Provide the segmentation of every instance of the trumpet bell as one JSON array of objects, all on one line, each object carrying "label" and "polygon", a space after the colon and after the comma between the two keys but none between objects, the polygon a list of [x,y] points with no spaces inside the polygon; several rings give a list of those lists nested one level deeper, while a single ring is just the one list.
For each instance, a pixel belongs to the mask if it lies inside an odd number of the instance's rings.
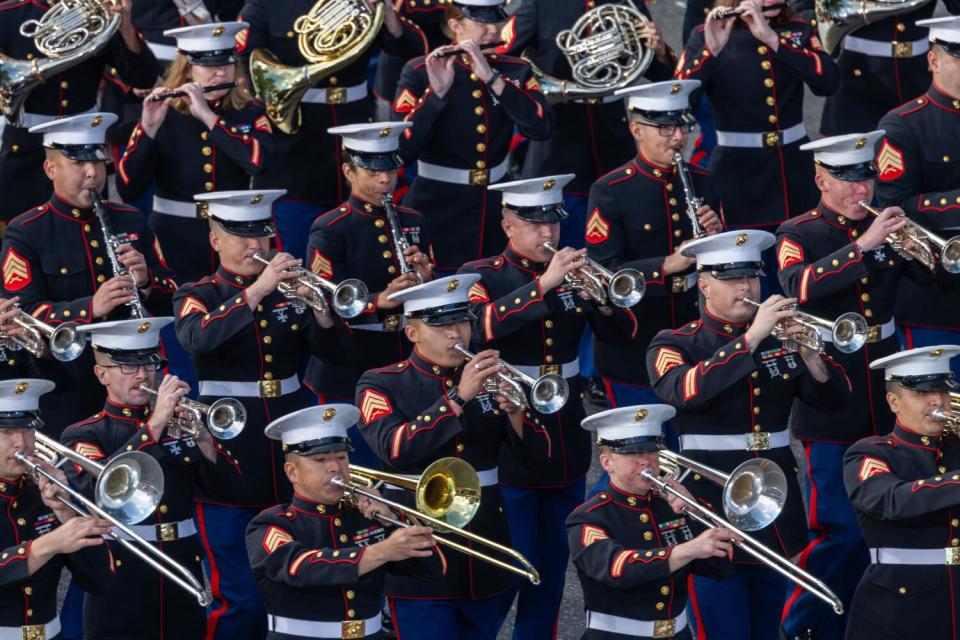
[{"label": "trumpet bell", "polygon": [[960,273],[960,236],[949,239],[943,247],[940,254],[941,263],[945,271],[952,274]]},{"label": "trumpet bell", "polygon": [[481,490],[478,475],[471,465],[459,458],[447,457],[436,461],[427,467],[421,475],[415,490],[416,502],[418,511],[442,521],[452,527],[461,528],[467,525],[473,518],[480,506]]},{"label": "trumpet bell", "polygon": [[223,398],[214,402],[209,408],[207,420],[208,429],[213,437],[222,440],[227,440],[235,438],[243,431],[246,420],[246,411],[242,403],[233,398]]},{"label": "trumpet bell", "polygon": [[569,385],[564,378],[556,374],[547,374],[537,379],[531,387],[530,394],[530,403],[534,409],[543,414],[554,414],[564,407],[569,397]]},{"label": "trumpet bell", "polygon": [[67,362],[75,360],[83,351],[86,345],[86,338],[76,330],[76,324],[72,322],[68,322],[62,324],[56,328],[50,336],[49,345],[49,349],[52,356],[57,360],[63,362]]},{"label": "trumpet bell", "polygon": [[745,531],[754,531],[764,528],[775,520],[782,510],[787,497],[787,484],[784,472],[775,462],[765,458],[757,458],[743,463],[733,470],[723,488],[723,506],[727,519],[738,528]]},{"label": "trumpet bell", "polygon": [[125,525],[136,524],[155,511],[162,497],[164,489],[163,473],[158,462],[146,453],[133,451],[121,454],[105,465],[98,478],[95,490],[97,504],[113,518]]},{"label": "trumpet bell", "polygon": [[630,308],[639,302],[645,294],[645,281],[642,273],[634,269],[627,268],[616,272],[610,280],[609,289],[609,298],[614,305],[623,308]]},{"label": "trumpet bell", "polygon": [[862,315],[850,311],[840,316],[833,325],[832,336],[833,344],[841,353],[852,353],[857,351],[865,344],[868,333],[868,326]]},{"label": "trumpet bell", "polygon": [[335,312],[343,318],[353,318],[361,314],[366,308],[369,295],[368,287],[361,281],[357,279],[347,279],[340,283],[333,292],[332,299]]}]

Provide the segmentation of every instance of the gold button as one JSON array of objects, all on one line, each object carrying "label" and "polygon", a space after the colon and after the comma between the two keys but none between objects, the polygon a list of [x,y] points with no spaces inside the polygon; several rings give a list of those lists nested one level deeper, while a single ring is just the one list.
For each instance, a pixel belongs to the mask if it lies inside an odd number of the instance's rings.
[{"label": "gold button", "polygon": [[93,248],[98,248],[100,245],[99,241],[95,239],[90,242],[90,246]]},{"label": "gold button", "polygon": [[945,163],[950,161],[950,157],[948,155],[944,155],[943,158],[943,162],[945,162]]},{"label": "gold button", "polygon": [[640,514],[639,519],[642,523],[647,523],[649,520],[649,515],[645,513],[641,513],[643,514]]},{"label": "gold button", "polygon": [[97,282],[102,284],[104,281],[105,283],[106,277],[102,274],[101,274],[97,276]]},{"label": "gold button", "polygon": [[348,617],[350,618],[354,618],[356,614],[354,610],[352,609],[348,609],[347,614]]},{"label": "gold button", "polygon": [[19,151],[19,145],[17,144],[13,144],[11,148],[12,152],[14,153],[18,153]]},{"label": "gold button", "polygon": [[472,97],[476,99],[478,99],[482,97],[482,92],[479,90],[474,90],[472,93]]},{"label": "gold button", "polygon": [[664,602],[657,602],[655,606],[655,607],[658,611],[662,611],[665,607],[666,606]]},{"label": "gold button", "polygon": [[956,519],[952,519],[951,522],[951,526],[956,527],[960,526],[960,520]]},{"label": "gold button", "polygon": [[554,358],[552,355],[548,355],[545,357],[545,361],[548,363],[552,363],[554,362]]},{"label": "gold button", "polygon": [[759,388],[755,388],[753,391],[754,396],[759,396],[761,393],[761,389]]},{"label": "gold button", "polygon": [[264,361],[268,363],[272,363],[274,360],[272,354],[265,354],[264,357]]},{"label": "gold button", "polygon": [[464,446],[462,443],[460,443],[456,445],[456,449],[458,453],[462,453],[463,452],[465,447]]},{"label": "gold button", "polygon": [[481,153],[485,152],[487,148],[485,144],[483,143],[478,143],[476,146],[476,150]]},{"label": "gold button", "polygon": [[17,519],[17,524],[20,526],[25,526],[26,524],[26,520],[22,517]]},{"label": "gold button", "polygon": [[340,542],[344,543],[348,541],[348,536],[345,534],[341,534],[339,537]]},{"label": "gold button", "polygon": [[480,125],[477,125],[476,130],[478,133],[483,134],[486,132],[486,126],[482,124],[478,124]]},{"label": "gold button", "polygon": [[266,344],[271,344],[272,342],[272,337],[268,335],[269,336],[264,336],[263,341]]},{"label": "gold button", "polygon": [[546,329],[551,329],[555,326],[552,320],[546,320],[544,323]]},{"label": "gold button", "polygon": [[479,161],[476,161],[475,165],[477,169],[485,169],[487,165],[485,161],[481,160],[477,160]]},{"label": "gold button", "polygon": [[65,275],[68,273],[68,269],[65,267],[61,267],[60,269],[60,273],[63,275]]},{"label": "gold button", "polygon": [[772,66],[770,61],[767,60],[763,60],[761,64],[761,68],[765,70],[769,70]]},{"label": "gold button", "polygon": [[768,121],[772,124],[778,123],[777,122],[777,116],[773,114],[772,114],[768,116]]},{"label": "gold button", "polygon": [[268,325],[268,321],[264,319],[260,320],[259,324],[261,328],[266,328]]},{"label": "gold button", "polygon": [[758,415],[760,412],[760,407],[754,407],[753,410],[754,415]]},{"label": "gold button", "polygon": [[645,223],[644,226],[644,230],[647,231],[651,231],[652,229],[652,225],[648,223]]},{"label": "gold button", "polygon": [[478,80],[478,76],[474,73],[471,73],[469,77],[471,81],[476,81]]},{"label": "gold button", "polygon": [[896,24],[896,30],[900,32],[904,32],[906,28],[905,24],[901,22],[900,22]]},{"label": "gold button", "polygon": [[33,616],[33,612],[32,608],[28,608],[26,612],[26,614],[28,617],[32,617]]},{"label": "gold button", "polygon": [[852,72],[854,76],[854,77],[858,77],[858,78],[862,76],[862,70],[858,68],[854,68]]},{"label": "gold button", "polygon": [[663,596],[669,595],[670,591],[670,587],[666,586],[661,586],[660,591],[661,595],[665,595]]},{"label": "gold button", "polygon": [[392,265],[387,268],[387,272],[392,275],[396,273],[397,271],[396,267]]},{"label": "gold button", "polygon": [[69,102],[69,101],[65,99],[60,102],[61,107],[65,108],[68,106]]},{"label": "gold button", "polygon": [[206,182],[204,185],[204,189],[207,191],[213,191],[214,187],[213,183],[211,182]]},{"label": "gold button", "polygon": [[355,592],[352,590],[347,590],[346,595],[347,599],[351,599],[351,600],[355,598]]},{"label": "gold button", "polygon": [[201,148],[202,155],[206,156],[210,156],[212,153],[212,148],[209,146],[205,146]]},{"label": "gold button", "polygon": [[60,86],[61,89],[68,89],[69,87],[69,83],[66,81],[61,81]]},{"label": "gold button", "polygon": [[643,536],[644,540],[649,541],[653,539],[653,533],[649,531],[645,532],[644,532]]},{"label": "gold button", "polygon": [[207,163],[203,165],[203,171],[208,174],[212,173],[213,169],[213,168],[212,164],[208,163]]},{"label": "gold button", "polygon": [[768,53],[768,49],[766,46],[762,45],[757,48],[757,50],[758,54],[762,55],[766,55]]},{"label": "gold button", "polygon": [[166,514],[168,511],[169,510],[167,505],[161,505],[159,508],[160,513],[162,514]]},{"label": "gold button", "polygon": [[338,84],[338,78],[335,76],[330,76],[327,81],[329,85],[334,85]]},{"label": "gold button", "polygon": [[99,265],[103,265],[104,264],[104,260],[103,257],[98,256],[95,260],[95,264]]},{"label": "gold button", "polygon": [[775,100],[772,96],[768,96],[766,99],[766,104],[770,106],[772,106],[775,104]]},{"label": "gold button", "polygon": [[907,591],[905,587],[904,586],[900,586],[898,589],[898,591],[901,595],[905,595]]},{"label": "gold button", "polygon": [[868,309],[866,309],[864,313],[864,316],[868,318],[870,318],[874,315],[873,314],[872,310]]},{"label": "gold button", "polygon": [[30,595],[32,595],[33,591],[32,587],[28,586],[27,585],[24,589],[24,593],[29,596]]},{"label": "gold button", "polygon": [[865,293],[861,295],[861,300],[864,302],[868,302],[870,299],[870,295],[867,293]]},{"label": "gold button", "polygon": [[265,380],[272,380],[274,377],[273,373],[269,371],[265,371],[263,375]]},{"label": "gold button", "polygon": [[206,141],[208,138],[208,132],[206,131],[204,131],[200,133],[201,140]]},{"label": "gold button", "polygon": [[485,111],[483,107],[482,106],[479,106],[475,107],[474,112],[477,116],[481,116],[484,115]]}]

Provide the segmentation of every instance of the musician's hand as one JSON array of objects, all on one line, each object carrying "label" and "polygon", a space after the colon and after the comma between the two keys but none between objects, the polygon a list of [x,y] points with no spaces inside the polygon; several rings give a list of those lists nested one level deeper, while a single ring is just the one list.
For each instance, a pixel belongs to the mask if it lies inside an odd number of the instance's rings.
[{"label": "musician's hand", "polygon": [[740,18],[748,27],[751,33],[756,39],[765,44],[771,49],[771,53],[776,52],[779,46],[779,36],[770,26],[767,19],[763,15],[763,9],[761,5],[761,0],[744,0],[739,7],[746,9]]},{"label": "musician's hand", "polygon": [[[774,326],[783,321],[796,317],[797,313],[794,307],[797,303],[796,298],[785,298],[780,295],[772,295],[763,302],[757,310],[750,327],[744,335],[751,349],[755,350],[761,341],[772,333]],[[747,304],[742,302],[739,304]]]},{"label": "musician's hand", "polygon": [[417,245],[410,245],[404,252],[404,256],[407,263],[414,268],[419,275],[422,282],[427,282],[433,279],[433,266],[429,257],[418,248]]},{"label": "musician's hand", "polygon": [[465,402],[473,399],[483,390],[484,380],[502,370],[502,364],[499,358],[499,351],[488,349],[478,353],[473,359],[464,364],[463,371],[458,388],[458,394]]},{"label": "musician's hand", "polygon": [[570,247],[564,247],[554,254],[540,280],[541,289],[545,293],[555,288],[563,283],[567,274],[583,266],[586,255],[586,249],[581,249],[577,250]]},{"label": "musician's hand", "polygon": [[395,38],[401,37],[403,31],[403,27],[398,16],[392,0],[365,0],[371,11],[376,11],[376,5],[383,3],[384,9],[384,25],[390,34]]},{"label": "musician's hand", "polygon": [[[197,434],[194,439],[204,457],[212,463],[216,464],[217,458],[217,445],[212,435],[205,425],[199,429]],[[180,414],[178,409],[178,416]]]},{"label": "musician's hand", "polygon": [[[43,503],[53,511],[59,521],[63,523],[76,517],[77,513],[61,501],[59,497],[70,499],[70,494],[42,474],[38,474],[38,487]],[[35,456],[31,456],[31,461],[40,464],[44,471],[50,474],[67,485],[67,478],[63,471],[51,465]]]},{"label": "musician's hand", "polygon": [[158,101],[153,101],[152,97],[170,92],[170,89],[163,87],[156,87],[148,93],[143,102],[142,111],[140,122],[141,127],[146,135],[151,138],[155,138],[160,127],[166,118],[170,105],[170,99],[166,99]]},{"label": "musician's hand", "polygon": [[885,243],[887,236],[903,228],[908,222],[904,212],[900,207],[887,207],[882,211],[880,216],[874,218],[866,232],[862,233],[858,239],[857,244],[862,252],[872,251]]},{"label": "musician's hand", "polygon": [[382,545],[387,562],[395,562],[418,557],[428,557],[432,555],[432,548],[437,544],[431,527],[415,526],[396,529],[385,541],[376,544]]},{"label": "musician's hand", "polygon": [[[665,499],[673,511],[677,514],[682,514],[688,505],[680,498],[670,492],[665,492],[660,496]],[[675,480],[668,478],[663,478],[663,481],[675,490],[689,498],[693,499],[692,495],[687,488]]]},{"label": "musician's hand", "polygon": [[157,389],[157,394],[154,406],[146,426],[153,440],[158,442],[171,419],[176,415],[184,416],[189,414],[178,412],[178,403],[190,390],[189,386],[174,375],[167,375],[162,381]]},{"label": "musician's hand", "polygon": [[664,62],[666,55],[667,47],[662,35],[662,31],[659,25],[653,21],[648,21],[642,25],[639,34],[641,38],[647,39],[648,43],[648,48],[653,51],[657,58]]},{"label": "musician's hand", "polygon": [[16,296],[8,299],[0,298],[0,335],[24,339],[26,335],[25,329],[12,321],[20,315],[19,304],[20,298]]},{"label": "musician's hand", "polygon": [[730,529],[724,528],[713,528],[705,531],[692,540],[682,544],[690,546],[686,549],[691,560],[696,559],[706,559],[716,557],[726,557],[732,560],[734,545],[742,542],[742,536]]},{"label": "musician's hand", "polygon": [[[387,517],[397,519],[396,515],[387,505],[383,503],[365,496],[360,496],[358,506],[364,517],[368,519],[374,519],[374,514],[379,514]],[[375,488],[371,487],[364,490],[369,493],[381,496],[380,492]]]},{"label": "musician's hand", "polygon": [[151,284],[149,277],[148,267],[144,255],[138,251],[129,243],[122,243],[117,247],[116,256],[121,265],[134,275],[135,281],[138,288],[145,289]]},{"label": "musician's hand", "polygon": [[704,35],[706,47],[714,57],[718,56],[729,40],[736,18],[718,20],[716,17],[721,8],[716,6],[707,15],[704,27]]},{"label": "musician's hand", "polygon": [[119,306],[134,300],[133,281],[129,275],[122,275],[111,278],[102,284],[96,291],[92,299],[92,313],[95,319],[105,317]]},{"label": "musician's hand", "polygon": [[430,87],[433,93],[440,98],[444,98],[455,80],[455,72],[453,66],[457,57],[451,56],[444,58],[437,57],[438,53],[457,47],[454,45],[443,45],[432,52],[426,57],[425,61],[426,69]]},{"label": "musician's hand", "polygon": [[135,54],[139,54],[146,45],[140,38],[133,23],[132,14],[132,8],[133,0],[120,0],[119,4],[105,3],[105,7],[108,13],[113,14],[119,14],[121,18],[118,30],[127,49]]},{"label": "musician's hand", "polygon": [[[335,322],[334,313],[330,305],[330,301],[328,298],[325,312],[311,307],[314,317],[320,328],[325,329],[329,329],[334,326]],[[313,290],[303,284],[296,287],[295,292],[299,297],[304,298],[308,296],[312,297],[314,294]]]},{"label": "musician's hand", "polygon": [[197,82],[190,82],[182,85],[175,90],[185,91],[183,99],[186,103],[191,115],[205,124],[208,129],[212,129],[217,123],[218,117],[212,110],[204,95],[202,87]]},{"label": "musician's hand", "polygon": [[685,272],[696,263],[696,259],[682,255],[683,244],[676,247],[674,251],[668,256],[664,260],[662,267],[663,275],[670,275]]},{"label": "musician's hand", "polygon": [[457,44],[468,56],[471,60],[473,71],[482,82],[486,83],[493,78],[494,72],[486,58],[481,50],[481,46],[474,40],[468,39]]},{"label": "musician's hand", "polygon": [[387,310],[396,308],[402,305],[402,302],[388,300],[388,296],[394,293],[419,284],[417,276],[412,272],[398,276],[390,281],[382,292],[376,296],[376,303],[378,308]]},{"label": "musician's hand", "polygon": [[698,209],[697,213],[698,221],[700,225],[708,235],[714,235],[723,231],[723,224],[718,213],[713,210],[710,205],[704,204]]}]

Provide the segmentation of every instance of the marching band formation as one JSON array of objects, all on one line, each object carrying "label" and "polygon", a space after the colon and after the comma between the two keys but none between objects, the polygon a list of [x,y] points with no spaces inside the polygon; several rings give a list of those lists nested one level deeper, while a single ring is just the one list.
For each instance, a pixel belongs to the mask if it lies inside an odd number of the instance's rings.
[{"label": "marching band formation", "polygon": [[[374,638],[494,640],[512,611],[515,640],[572,638],[558,623],[566,572],[572,562],[583,592],[586,640],[645,638],[732,640],[951,639],[960,638],[960,359],[960,105],[960,17],[935,17],[936,0],[688,2],[682,33],[664,33],[643,4],[630,0],[3,0],[0,4],[0,274],[0,640],[65,640]],[[804,92],[827,96],[820,133],[812,141],[803,123]],[[595,487],[585,484],[594,456],[603,472]]]}]

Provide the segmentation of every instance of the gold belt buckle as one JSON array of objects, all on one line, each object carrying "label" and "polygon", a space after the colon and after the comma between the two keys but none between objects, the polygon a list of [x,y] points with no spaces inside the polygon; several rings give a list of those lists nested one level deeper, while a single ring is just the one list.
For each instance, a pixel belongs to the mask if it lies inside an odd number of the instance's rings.
[{"label": "gold belt buckle", "polygon": [[544,364],[539,366],[540,375],[541,377],[545,375],[550,374],[560,375],[562,370],[561,366],[556,364]]},{"label": "gold belt buckle", "polygon": [[868,328],[866,340],[867,343],[876,343],[881,341],[881,326],[876,325],[870,326]]},{"label": "gold belt buckle", "polygon": [[259,390],[261,398],[277,398],[281,396],[281,388],[280,381],[276,380],[259,380]]},{"label": "gold belt buckle", "polygon": [[22,640],[46,640],[45,625],[28,625],[20,627]]},{"label": "gold belt buckle", "polygon": [[895,58],[908,58],[913,57],[913,42],[892,41],[892,56]]},{"label": "gold belt buckle", "polygon": [[945,548],[945,565],[960,565],[960,548],[956,547]]},{"label": "gold belt buckle", "polygon": [[336,105],[341,104],[345,104],[347,100],[347,93],[346,89],[339,87],[334,88],[326,88],[326,103]]},{"label": "gold belt buckle", "polygon": [[398,331],[401,327],[401,315],[392,315],[385,318],[383,322],[383,328],[385,332],[393,332]]},{"label": "gold belt buckle", "polygon": [[365,621],[362,620],[358,621],[342,621],[342,639],[357,639],[365,637]]},{"label": "gold belt buckle", "polygon": [[672,638],[676,633],[676,619],[668,619],[666,620],[658,620],[654,621],[653,638]]},{"label": "gold belt buckle", "polygon": [[779,146],[781,138],[779,131],[774,131],[772,132],[768,132],[763,134],[763,144],[764,148],[774,148]]},{"label": "gold belt buckle", "polygon": [[160,542],[170,542],[178,539],[178,530],[177,523],[161,523],[157,525],[157,537]]},{"label": "gold belt buckle", "polygon": [[209,219],[209,207],[207,202],[196,202],[196,217],[199,219]]},{"label": "gold belt buckle", "polygon": [[770,433],[766,432],[754,432],[746,434],[746,451],[771,450],[770,437]]},{"label": "gold belt buckle", "polygon": [[472,186],[486,186],[489,182],[489,171],[486,169],[474,169],[469,171],[469,184]]}]

